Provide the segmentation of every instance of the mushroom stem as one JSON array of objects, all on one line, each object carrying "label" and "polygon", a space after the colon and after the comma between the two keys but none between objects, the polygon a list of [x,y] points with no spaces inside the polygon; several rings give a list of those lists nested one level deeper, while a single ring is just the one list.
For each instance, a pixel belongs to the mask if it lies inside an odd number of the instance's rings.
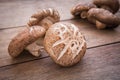
[{"label": "mushroom stem", "polygon": [[111,12],[114,13],[112,9],[109,7],[104,5],[100,7]]},{"label": "mushroom stem", "polygon": [[24,49],[28,50],[33,56],[39,57],[40,55],[40,46],[38,46],[35,42],[29,45]]},{"label": "mushroom stem", "polygon": [[82,11],[80,15],[82,19],[86,19],[87,17],[87,11],[83,11],[83,13]]},{"label": "mushroom stem", "polygon": [[36,42],[37,45],[42,46],[43,46],[44,37],[40,37],[42,38],[39,38]]},{"label": "mushroom stem", "polygon": [[106,28],[106,24],[105,24],[101,22],[96,20],[96,25],[97,29],[105,29]]}]

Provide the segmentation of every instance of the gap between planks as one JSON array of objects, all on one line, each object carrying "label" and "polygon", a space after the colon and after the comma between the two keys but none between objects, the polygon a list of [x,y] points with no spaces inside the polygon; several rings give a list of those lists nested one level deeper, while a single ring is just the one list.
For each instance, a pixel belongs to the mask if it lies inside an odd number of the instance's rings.
[{"label": "gap between planks", "polygon": [[[19,26],[13,26],[4,28],[0,28],[0,30],[4,30],[9,29],[18,28],[28,26],[26,25],[23,25]],[[61,22],[66,21],[80,19],[78,18],[71,18],[73,19],[68,19],[58,21]]]},{"label": "gap between planks", "polygon": [[118,44],[114,44],[97,48],[87,50],[87,52],[81,61],[76,65],[68,68],[64,68],[57,65],[50,59],[50,57],[43,59],[35,61],[33,61],[26,63],[16,65],[0,68],[0,79],[3,80],[22,80],[59,80],[57,79],[64,80],[120,80],[120,61],[119,63],[120,56],[119,52],[120,47],[120,43]]},{"label": "gap between planks", "polygon": [[[9,65],[1,66],[0,67],[1,68],[14,65],[24,63],[33,61],[43,59],[50,57],[51,56],[44,56],[46,57],[35,58],[37,59],[32,59],[27,61],[15,63]],[[112,43],[102,45],[91,47],[87,48],[87,50],[97,48],[105,46],[113,45],[118,44],[120,43],[120,41]]]},{"label": "gap between planks", "polygon": [[[118,29],[110,30],[101,30],[101,31],[96,29],[94,25],[88,24],[90,23],[85,22],[85,20],[75,19],[73,20],[66,20],[66,21],[64,20],[63,22],[61,21],[62,23],[65,22],[69,22],[75,24],[78,28],[79,26],[79,28],[84,35],[87,36],[86,39],[86,40],[88,43],[88,49],[91,48],[93,48],[103,46],[112,44],[117,43],[119,43],[120,41],[119,32],[120,34],[119,30],[120,32],[120,27],[116,28]],[[14,64],[25,62],[34,60],[37,58],[33,58],[29,57],[26,59],[25,57],[17,59],[18,60],[13,61],[9,58],[11,57],[6,54],[4,55],[6,56],[0,57],[1,59],[1,63],[0,67],[9,65]],[[11,40],[9,39],[13,38],[8,36],[12,36],[18,32],[16,30],[14,33],[14,30],[14,29],[18,30],[17,29],[19,30],[19,28],[23,28],[24,30],[24,27],[18,27],[16,28],[11,28],[13,29],[9,28],[11,29],[2,30],[4,31],[0,33],[6,33],[5,34],[7,38],[4,38],[6,37],[2,34],[1,35],[3,41],[2,44],[3,46],[4,40],[8,39],[6,40]],[[2,50],[3,53],[2,54],[6,53],[8,52],[4,51],[6,52],[3,52],[3,49],[7,50],[5,49],[8,47],[5,47],[9,44],[7,42],[9,41],[6,41],[5,45],[4,44],[4,49],[3,47]],[[42,57],[45,57],[49,55],[43,55]],[[12,30],[13,32],[7,32],[10,30],[10,31]],[[42,58],[40,57],[36,59],[40,59]],[[13,35],[10,35],[11,33]],[[6,57],[7,58],[3,58],[5,57]],[[22,61],[20,60],[23,59]],[[8,33],[9,35],[7,35]]]}]

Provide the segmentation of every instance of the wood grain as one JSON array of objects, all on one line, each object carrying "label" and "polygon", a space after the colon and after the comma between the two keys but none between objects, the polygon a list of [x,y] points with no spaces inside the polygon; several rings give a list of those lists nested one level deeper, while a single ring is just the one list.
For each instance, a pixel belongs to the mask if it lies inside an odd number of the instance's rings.
[{"label": "wood grain", "polygon": [[[75,24],[78,28],[79,26],[80,31],[85,35],[87,43],[87,47],[89,48],[93,47],[107,44],[111,43],[120,42],[120,27],[117,28],[113,30],[97,30],[95,26],[85,21],[81,20],[77,19],[79,20],[72,20],[62,21],[62,23],[68,22],[71,23]],[[46,53],[45,55],[43,51],[42,54],[44,56],[36,58],[32,56],[27,52],[29,54],[19,57],[17,58],[19,59],[15,59],[13,60],[9,55],[7,49],[9,43],[14,36],[19,32],[25,28],[25,26],[22,27],[14,28],[2,30],[0,30],[0,54],[1,52],[0,57],[0,67],[7,65],[18,63],[20,63],[26,61],[37,59],[48,56]]]},{"label": "wood grain", "polygon": [[40,9],[47,8],[53,8],[57,9],[60,14],[61,18],[61,20],[70,19],[71,19],[72,15],[70,13],[71,8],[76,4],[80,2],[89,2],[93,0],[53,0],[55,1],[51,0],[9,0],[11,1],[7,0],[0,0],[0,12],[3,14],[0,14],[0,28],[5,28],[17,26],[17,27],[23,25],[25,25],[28,21],[30,16],[34,13]]},{"label": "wood grain", "polygon": [[[80,2],[90,2],[93,0],[42,0],[0,0],[0,13],[1,11],[0,18],[0,80],[120,80],[120,29],[120,25],[119,27],[115,29],[101,30],[97,30],[94,25],[89,23],[89,22],[79,19],[73,19],[73,17],[70,13],[70,11],[71,7]],[[41,52],[42,56],[38,57],[34,57],[26,51],[23,51],[21,55],[13,60],[9,55],[7,49],[9,43],[14,36],[19,32],[24,29],[27,22],[30,16],[36,11],[40,9],[46,8],[50,8],[48,7],[54,8],[58,10],[60,14],[62,23],[66,23],[67,22],[75,24],[85,36],[86,37],[87,45],[87,51],[84,57],[81,62],[76,65],[72,67],[66,68],[61,67],[55,64],[47,54],[43,48],[42,47]],[[120,15],[120,9],[116,15],[119,17]]]},{"label": "wood grain", "polygon": [[[54,0],[56,1],[50,0],[0,0],[0,13],[1,11],[0,18],[0,29],[3,28],[18,27],[23,25],[27,25],[26,24],[28,21],[30,16],[34,13],[40,9],[47,8],[53,8],[57,9],[60,14],[61,18],[61,20],[72,19],[73,17],[70,13],[71,8],[75,5],[79,3],[93,2],[91,1],[93,0]],[[119,12],[118,11],[117,16],[120,16],[120,9]]]},{"label": "wood grain", "polygon": [[84,57],[81,62],[76,65],[72,67],[66,68],[61,67],[55,64],[49,57],[44,59],[36,60],[25,63],[14,65],[8,66],[1,68],[0,69],[0,80],[35,80],[120,80],[120,47],[120,43],[116,44],[114,44],[101,47],[96,48],[88,49]]}]

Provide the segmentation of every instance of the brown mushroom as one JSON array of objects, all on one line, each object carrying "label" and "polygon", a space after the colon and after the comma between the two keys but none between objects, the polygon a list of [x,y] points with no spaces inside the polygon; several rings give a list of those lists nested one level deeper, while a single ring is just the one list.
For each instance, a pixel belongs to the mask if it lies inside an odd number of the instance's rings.
[{"label": "brown mushroom", "polygon": [[92,8],[96,8],[96,5],[95,5],[91,3],[80,3],[78,4],[72,8],[71,13],[71,14],[75,16],[79,16],[80,14],[80,17],[84,19],[87,18],[87,14],[88,10]]},{"label": "brown mushroom", "polygon": [[[11,56],[13,57],[17,57],[25,48],[29,51],[30,51],[31,54],[35,56],[39,56],[40,55],[39,50],[39,46],[36,45],[34,44],[35,41],[41,37],[45,34],[45,29],[39,26],[35,26],[31,27],[28,28],[26,26],[26,30],[25,28],[22,32],[19,33],[13,38],[8,47],[8,51]],[[36,46],[34,46],[33,48],[33,44],[34,45]]]},{"label": "brown mushroom", "polygon": [[[53,24],[59,21],[60,21],[60,17],[59,12],[55,9],[50,8],[46,9],[43,9],[32,15],[28,23],[28,26],[32,27],[34,25],[39,25],[46,29],[46,30]],[[43,37],[38,39],[36,42],[36,45],[37,43],[40,47],[42,45],[43,47],[43,41],[44,35]]]},{"label": "brown mushroom", "polygon": [[29,28],[28,26],[26,29],[19,33],[18,34],[17,36],[13,38],[8,47],[8,51],[9,53],[12,57],[16,57],[25,49],[27,49],[31,54],[35,56],[39,56],[40,55],[39,50],[40,52],[40,47],[42,46],[38,45],[38,41],[40,45],[43,41],[44,40],[42,40],[44,36],[46,31],[50,26],[56,22],[57,22],[61,19],[60,18],[58,11],[54,9],[48,8],[49,9],[44,9],[32,15],[28,23]]},{"label": "brown mushroom", "polygon": [[117,27],[120,23],[120,18],[119,18],[109,11],[101,8],[102,9],[98,8],[93,8],[88,11],[88,16],[87,17],[89,21],[94,23],[95,25],[96,23],[96,27],[99,29],[103,29],[107,27],[109,28],[113,28]]},{"label": "brown mushroom", "polygon": [[46,9],[43,9],[32,15],[28,23],[29,26],[39,25],[43,27],[47,30],[50,26],[56,22],[60,21],[60,17],[58,11],[54,9],[50,8]]},{"label": "brown mushroom", "polygon": [[116,13],[119,9],[119,5],[120,7],[119,2],[118,0],[93,0],[93,3],[97,6],[101,8],[106,9],[113,13]]},{"label": "brown mushroom", "polygon": [[75,25],[68,23],[56,23],[50,27],[47,31],[44,39],[44,45],[45,49],[51,57],[55,62],[56,63],[60,65],[65,67],[74,65],[78,63],[84,55],[86,50],[86,42],[83,35],[81,34],[79,30]]}]

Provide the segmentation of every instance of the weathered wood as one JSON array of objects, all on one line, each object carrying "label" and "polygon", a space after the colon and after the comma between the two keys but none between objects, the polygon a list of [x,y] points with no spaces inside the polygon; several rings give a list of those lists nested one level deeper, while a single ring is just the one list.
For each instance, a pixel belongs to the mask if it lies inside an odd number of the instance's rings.
[{"label": "weathered wood", "polygon": [[[15,26],[17,27],[23,25],[25,25],[28,21],[29,17],[35,12],[40,9],[47,8],[51,8],[49,7],[57,9],[59,11],[61,18],[61,20],[72,19],[73,16],[70,13],[71,8],[76,4],[79,3],[92,2],[92,0],[54,0],[56,1],[48,0],[21,0],[23,1],[19,0],[0,0],[0,13],[1,11],[0,18],[0,28],[2,28],[15,27]],[[117,16],[120,16],[120,12],[119,13],[118,11]]]},{"label": "weathered wood", "polygon": [[76,65],[72,67],[66,68],[61,67],[55,64],[51,59],[52,58],[46,58],[38,60],[32,61],[29,62],[16,65],[13,65],[0,68],[0,80],[19,80],[59,80],[57,79],[64,80],[120,80],[120,47],[120,43],[116,44],[114,44],[100,47],[89,49],[87,51],[84,57],[81,62]]},{"label": "weathered wood", "polygon": [[[95,26],[91,24],[89,24],[89,23],[82,20],[71,20],[67,21],[63,21],[63,23],[65,22],[69,22],[74,24],[79,27],[80,31],[86,36],[87,46],[88,48],[102,45],[111,43],[118,42],[120,41],[120,27],[117,28],[113,30],[97,30]],[[31,60],[36,59],[38,59],[49,55],[45,54],[44,53],[44,52],[42,53],[43,55],[44,56],[36,58],[29,55],[30,54],[17,58],[19,59],[13,59],[15,60],[11,59],[11,58],[8,53],[7,48],[10,41],[17,33],[25,28],[26,27],[21,27],[17,28],[14,28],[10,29],[0,30],[0,54],[1,52],[0,57],[0,67],[3,66],[13,64],[22,62]]]},{"label": "weathered wood", "polygon": [[[93,0],[54,0],[56,1],[48,0],[22,0],[24,1],[18,0],[0,0],[0,13],[1,11],[0,20],[0,80],[51,80],[59,80],[57,79],[64,80],[120,80],[120,29],[120,25],[118,28],[109,30],[97,30],[94,25],[91,24],[86,21],[81,20],[79,19],[75,19],[71,20],[72,18],[72,14],[71,16],[70,11],[71,7],[79,2],[89,2]],[[23,52],[18,58],[14,59],[11,58],[8,53],[7,48],[10,41],[17,33],[25,28],[25,26],[20,26],[26,24],[30,16],[37,10],[45,8],[49,8],[49,7],[57,9],[60,13],[61,19],[63,23],[65,22],[69,22],[74,24],[79,27],[80,31],[86,36],[87,46],[88,46],[87,51],[84,58],[83,58],[81,62],[74,66],[69,68],[63,68],[55,64],[43,49],[41,49],[42,53],[41,51],[42,56],[38,57],[34,57],[26,51]],[[117,15],[118,16],[120,16],[120,9]],[[110,44],[108,45],[106,47],[106,44]],[[100,48],[101,45],[105,45],[101,47]]]},{"label": "weathered wood", "polygon": [[61,18],[61,20],[67,19],[71,19],[72,15],[71,16],[70,11],[72,7],[73,6],[78,3],[81,2],[89,2],[93,0],[53,0],[55,1],[51,0],[21,0],[23,1],[19,0],[0,0],[0,13],[1,11],[0,18],[0,28],[4,28],[18,26],[25,25],[28,21],[29,17],[38,10],[40,9],[47,8],[54,8],[58,10],[60,14]]}]

